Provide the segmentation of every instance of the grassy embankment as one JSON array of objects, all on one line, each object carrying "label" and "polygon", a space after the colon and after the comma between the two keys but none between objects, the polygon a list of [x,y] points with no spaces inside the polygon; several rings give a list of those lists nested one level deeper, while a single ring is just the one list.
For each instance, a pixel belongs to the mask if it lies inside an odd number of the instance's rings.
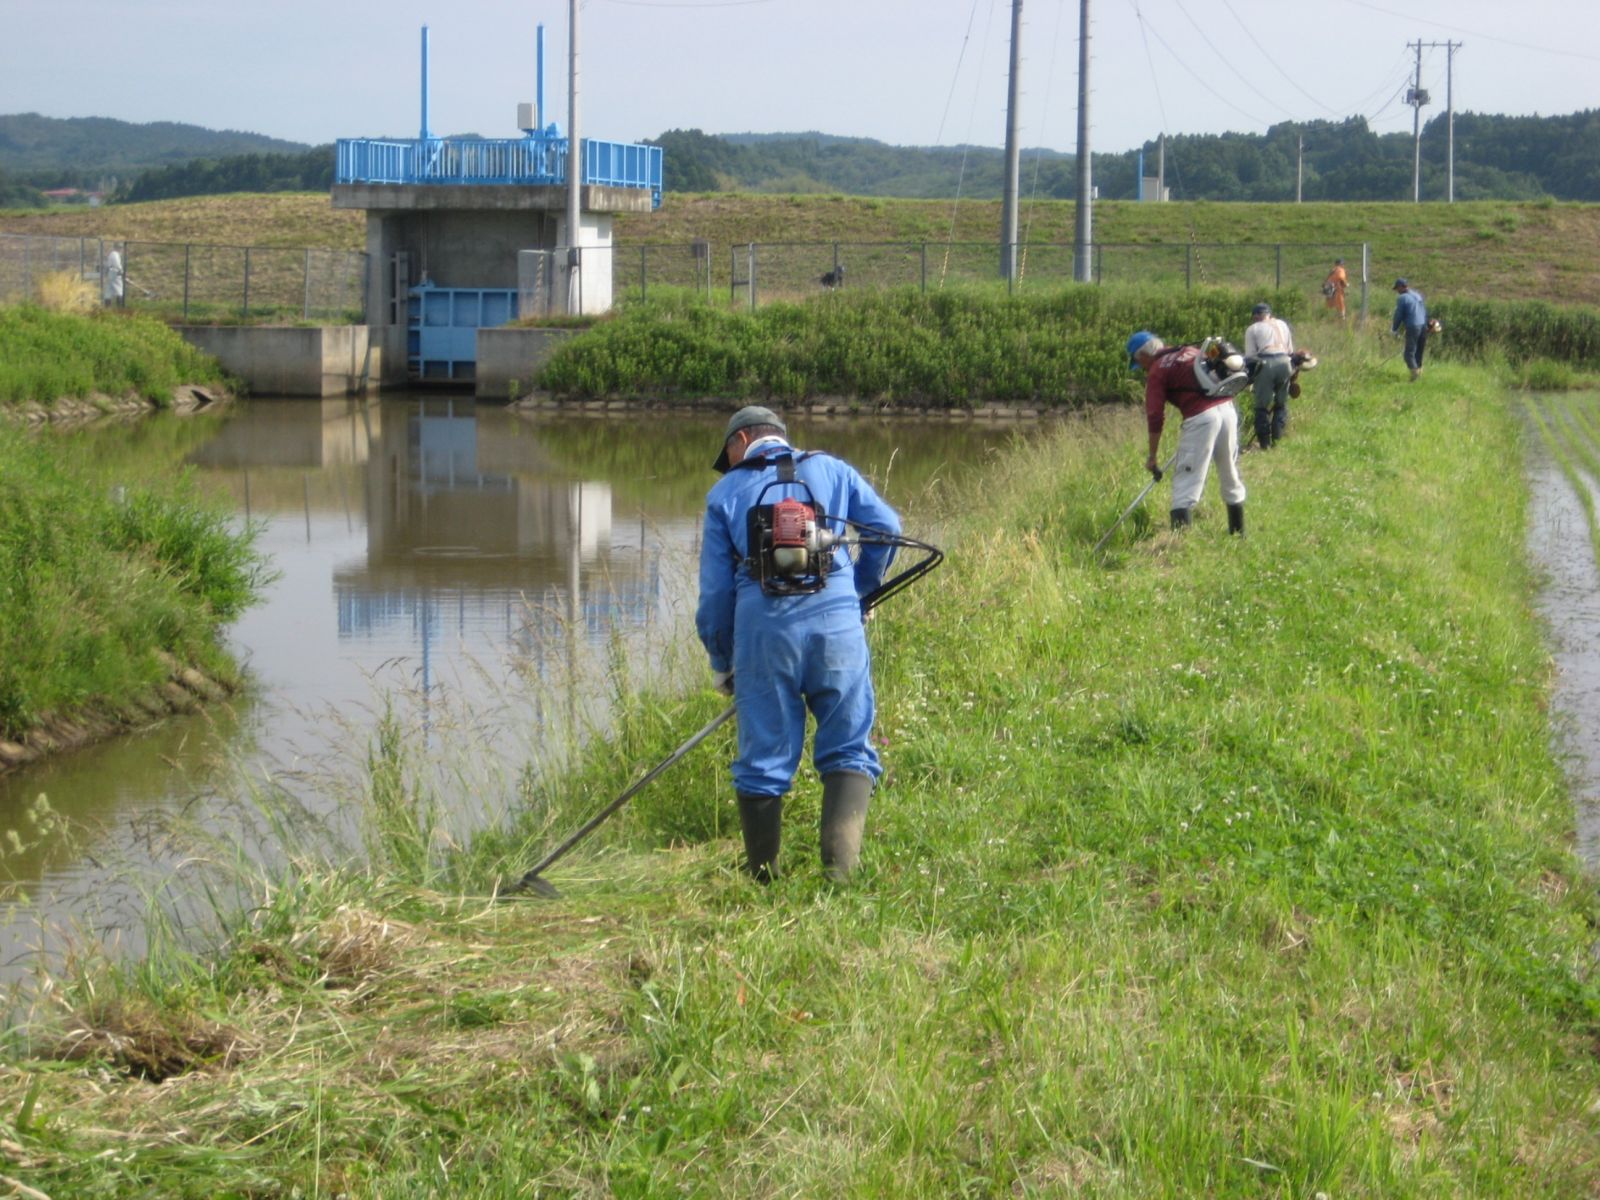
[{"label": "grassy embankment", "polygon": [[[1370,243],[1375,311],[1388,310],[1387,282],[1404,273],[1432,298],[1541,299],[1554,303],[1593,304],[1600,296],[1600,206],[1564,203],[1143,204],[1103,201],[1095,206],[1095,239],[1103,243],[1312,243],[1329,251],[1296,266],[1286,278],[1313,295],[1334,253],[1354,261],[1361,242]],[[729,246],[751,242],[993,242],[1001,223],[998,201],[936,201],[857,197],[669,193],[656,213],[618,215],[614,232],[621,248],[653,243],[686,246],[697,237],[711,241],[713,275],[726,286]],[[333,209],[324,194],[219,196],[115,206],[83,212],[0,212],[0,231],[242,246],[364,248],[364,217],[358,212]],[[1025,239],[1032,247],[1073,242],[1073,204],[1039,200],[1022,205]],[[1226,266],[1201,250],[1196,283],[1224,284]],[[619,270],[619,287],[631,286],[637,272]]]},{"label": "grassy embankment", "polygon": [[227,679],[234,674],[216,640],[217,626],[234,618],[251,600],[264,570],[248,533],[235,530],[227,514],[180,482],[121,489],[97,464],[71,462],[52,448],[0,422],[0,738],[19,741],[33,729],[149,719],[141,704],[171,673],[163,654]]},{"label": "grassy embankment", "polygon": [[0,407],[28,403],[50,406],[62,398],[101,395],[119,399],[133,394],[159,407],[170,407],[175,389],[182,385],[222,384],[225,375],[216,361],[194,349],[158,320],[131,314],[55,312],[29,305],[0,307]]},{"label": "grassy embankment", "polygon": [[[393,729],[374,747],[369,802],[382,832],[371,872],[310,875],[265,897],[231,952],[199,963],[170,958],[61,985],[57,1031],[89,1061],[54,1061],[48,1025],[0,1073],[6,1173],[50,1194],[75,1196],[655,1194],[1572,1197],[1597,1186],[1595,896],[1570,853],[1571,802],[1547,738],[1545,650],[1529,617],[1522,488],[1514,472],[1524,428],[1490,373],[1441,362],[1415,387],[1354,338],[1314,377],[1281,449],[1247,458],[1249,539],[1226,538],[1213,486],[1188,537],[1131,522],[1100,563],[1087,550],[1141,484],[1142,429],[1130,413],[1114,431],[1066,423],[995,462],[948,513],[950,562],[873,623],[887,776],[870,819],[864,876],[846,890],[824,888],[815,865],[816,780],[805,778],[791,807],[786,879],[763,891],[737,875],[724,739],[689,758],[555,876],[568,900],[506,903],[476,898],[537,854],[549,833],[442,848],[415,822],[439,799]],[[716,710],[721,698],[700,692],[638,705],[538,816],[567,829]]]}]

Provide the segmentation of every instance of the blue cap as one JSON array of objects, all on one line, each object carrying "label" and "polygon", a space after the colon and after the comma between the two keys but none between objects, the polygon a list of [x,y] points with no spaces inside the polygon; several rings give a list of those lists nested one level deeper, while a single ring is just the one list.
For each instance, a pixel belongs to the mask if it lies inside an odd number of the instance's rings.
[{"label": "blue cap", "polygon": [[1266,302],[1261,302],[1254,305],[1252,312],[1253,316],[1271,315],[1271,309]]},{"label": "blue cap", "polygon": [[1404,277],[1396,279],[1391,290],[1398,290],[1409,287],[1408,282]]},{"label": "blue cap", "polygon": [[1140,369],[1140,365],[1137,359],[1137,352],[1149,342],[1156,339],[1156,335],[1148,331],[1138,331],[1131,336],[1125,346],[1130,359],[1130,369]]}]

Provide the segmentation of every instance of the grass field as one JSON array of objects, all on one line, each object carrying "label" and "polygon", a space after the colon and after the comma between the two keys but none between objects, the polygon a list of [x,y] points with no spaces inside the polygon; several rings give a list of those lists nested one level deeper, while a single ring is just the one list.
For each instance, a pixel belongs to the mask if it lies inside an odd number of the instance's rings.
[{"label": "grass field", "polygon": [[1072,421],[1018,443],[945,500],[947,565],[872,623],[886,776],[869,821],[863,876],[847,889],[824,886],[815,862],[816,779],[805,771],[786,819],[785,879],[763,890],[738,874],[725,737],[689,757],[553,875],[564,901],[496,903],[488,894],[722,706],[710,690],[637,698],[575,776],[520,788],[522,824],[463,848],[437,841],[428,822],[453,755],[481,769],[475,732],[459,747],[387,722],[368,748],[369,869],[315,869],[263,891],[226,953],[191,961],[171,950],[114,973],[90,968],[62,982],[0,1068],[0,1139],[18,1181],[54,1196],[623,1196],[1550,1197],[1592,1196],[1600,1185],[1600,1000],[1591,941],[1600,906],[1571,851],[1572,803],[1549,741],[1547,654],[1528,612],[1534,582],[1524,559],[1523,414],[1487,371],[1440,362],[1419,385],[1354,338],[1325,352],[1280,448],[1244,459],[1249,537],[1228,539],[1213,484],[1186,536],[1132,519],[1098,561],[1089,549],[1142,483],[1143,427],[1132,411],[1103,427]]},{"label": "grass field", "polygon": [[[1369,243],[1377,311],[1388,309],[1388,283],[1405,274],[1432,298],[1541,299],[1564,304],[1600,304],[1600,206],[1563,203],[1443,203],[1257,204],[1101,202],[1095,209],[1095,241],[1113,244],[1201,244],[1198,284],[1226,283],[1204,246],[1219,243],[1306,243],[1314,247],[1294,262],[1291,284],[1313,293],[1336,254],[1358,266],[1360,243]],[[697,237],[711,241],[713,270],[725,285],[730,246],[747,243],[995,242],[1000,224],[999,201],[930,201],[834,196],[775,196],[669,193],[659,212],[618,216],[614,235],[624,251],[645,242],[686,246]],[[0,212],[0,231],[242,246],[364,248],[364,214],[333,209],[325,194],[208,196],[72,212]],[[1024,241],[1040,255],[1048,245],[1069,245],[1073,237],[1073,205],[1065,201],[1022,202]]]}]

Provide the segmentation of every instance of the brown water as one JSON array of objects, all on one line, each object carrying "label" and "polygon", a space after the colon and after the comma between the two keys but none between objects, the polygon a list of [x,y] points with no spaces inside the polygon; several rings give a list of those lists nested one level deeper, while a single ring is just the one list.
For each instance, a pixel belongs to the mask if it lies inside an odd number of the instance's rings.
[{"label": "brown water", "polygon": [[[432,395],[379,402],[255,400],[212,418],[165,418],[63,434],[71,450],[109,464],[127,483],[191,467],[201,488],[229,499],[241,517],[261,524],[261,543],[280,576],[227,634],[228,645],[248,668],[249,688],[235,701],[0,777],[0,828],[21,827],[21,812],[42,792],[73,831],[0,861],[13,886],[0,927],[0,978],[15,978],[75,940],[141,946],[142,917],[153,897],[182,918],[198,869],[215,860],[272,864],[297,853],[358,853],[359,839],[350,812],[380,710],[397,709],[411,748],[444,757],[445,833],[457,838],[505,812],[516,772],[550,754],[571,728],[604,726],[607,688],[620,657],[636,684],[691,638],[694,558],[702,505],[724,417],[651,413],[626,420],[532,416]],[[862,418],[793,423],[795,444],[840,452],[868,474],[891,501],[912,515],[945,480],[982,462],[1015,428]]]}]

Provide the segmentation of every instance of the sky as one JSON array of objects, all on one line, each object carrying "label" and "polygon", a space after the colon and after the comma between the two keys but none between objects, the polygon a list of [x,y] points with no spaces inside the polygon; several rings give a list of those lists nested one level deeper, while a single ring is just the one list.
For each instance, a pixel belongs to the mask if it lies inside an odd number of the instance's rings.
[{"label": "sky", "polygon": [[[182,122],[319,144],[341,137],[415,136],[420,126],[420,28],[429,25],[431,132],[517,137],[516,104],[535,99],[535,27],[546,26],[545,118],[567,130],[568,0],[266,0],[0,0],[0,112]],[[1456,112],[1559,115],[1600,105],[1600,2],[1579,0],[1090,0],[1090,138],[1095,152],[1121,152],[1165,133],[1265,132],[1273,124],[1363,115],[1378,133],[1411,131],[1413,113],[1403,98],[1417,64],[1413,42],[1440,43],[1422,50],[1423,120],[1444,112],[1450,56]],[[581,0],[579,129],[583,136],[632,143],[678,127],[714,133],[819,131],[906,145],[1004,145],[1011,0]],[[1025,148],[1075,149],[1079,0],[1024,0],[1018,138]]]}]

